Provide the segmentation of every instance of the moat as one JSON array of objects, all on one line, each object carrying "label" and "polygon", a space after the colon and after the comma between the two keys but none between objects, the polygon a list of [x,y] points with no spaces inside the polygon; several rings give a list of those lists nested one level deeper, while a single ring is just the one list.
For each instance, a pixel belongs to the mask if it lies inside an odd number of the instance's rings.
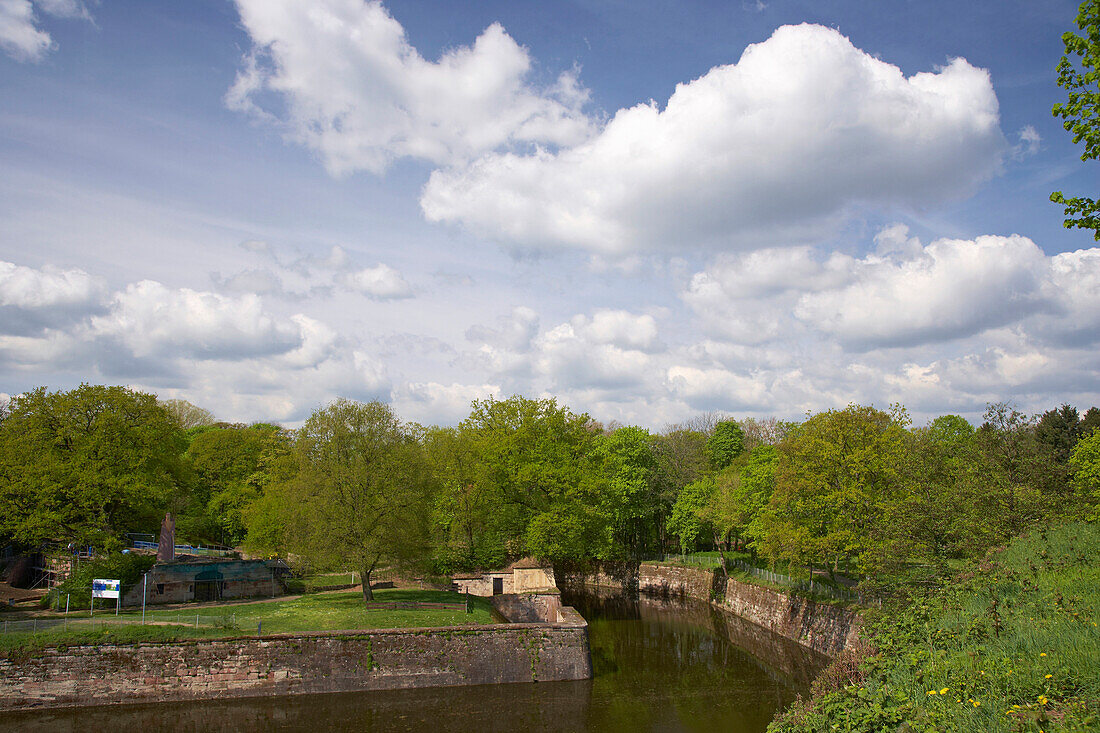
[{"label": "moat", "polygon": [[813,677],[827,659],[699,601],[605,598],[587,594],[564,597],[588,619],[594,679],[581,682],[540,683],[223,700],[97,708],[65,709],[0,715],[0,731],[85,731],[91,729],[169,729],[179,731],[353,730],[446,732],[475,730],[568,731],[721,731],[751,733],[764,730],[775,713],[806,692]]}]

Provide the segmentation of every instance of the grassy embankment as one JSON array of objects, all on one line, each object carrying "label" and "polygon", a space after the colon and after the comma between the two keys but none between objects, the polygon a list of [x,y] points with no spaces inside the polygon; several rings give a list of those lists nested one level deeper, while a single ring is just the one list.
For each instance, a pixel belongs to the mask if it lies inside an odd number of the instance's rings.
[{"label": "grassy embankment", "polygon": [[878,652],[862,660],[854,653],[839,660],[814,683],[815,695],[808,703],[797,703],[768,729],[772,733],[835,731],[976,731],[996,733],[1027,731],[1080,731],[1100,729],[1100,557],[1100,526],[1075,524],[1018,538],[938,589],[915,598],[903,606],[867,612],[865,630]]},{"label": "grassy embankment", "polygon": [[[470,596],[470,614],[462,610],[366,610],[360,591],[313,594],[278,600],[147,611],[145,625],[141,625],[141,610],[127,609],[117,618],[123,624],[114,624],[115,616],[97,619],[100,626],[93,631],[88,616],[71,616],[68,627],[37,632],[13,632],[0,635],[0,656],[10,657],[51,646],[103,643],[125,643],[255,635],[259,626],[264,634],[308,632],[336,630],[452,626],[494,623],[488,598]],[[454,592],[407,589],[382,589],[375,591],[376,601],[465,602],[465,596]]]}]

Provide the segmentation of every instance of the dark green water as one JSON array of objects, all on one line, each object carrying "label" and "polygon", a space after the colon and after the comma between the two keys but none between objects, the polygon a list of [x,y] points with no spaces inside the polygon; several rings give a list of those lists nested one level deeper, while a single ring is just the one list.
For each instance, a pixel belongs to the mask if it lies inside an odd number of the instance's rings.
[{"label": "dark green water", "polygon": [[457,731],[723,731],[745,733],[763,731],[774,714],[807,688],[824,659],[750,624],[699,603],[650,600],[632,602],[584,595],[564,598],[589,620],[595,679],[581,682],[523,684],[210,701],[0,715],[0,731],[86,732],[90,730],[177,731],[428,731],[435,733]]}]

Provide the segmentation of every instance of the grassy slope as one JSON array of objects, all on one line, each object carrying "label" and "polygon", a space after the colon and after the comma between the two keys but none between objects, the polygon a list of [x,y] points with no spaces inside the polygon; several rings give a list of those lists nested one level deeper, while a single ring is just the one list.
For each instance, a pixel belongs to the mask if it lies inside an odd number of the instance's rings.
[{"label": "grassy slope", "polygon": [[[238,603],[219,607],[205,606],[191,610],[150,610],[146,617],[148,622],[167,625],[140,625],[141,611],[127,610],[118,619],[132,622],[136,625],[93,630],[79,626],[88,623],[86,617],[74,618],[67,630],[53,630],[37,633],[16,633],[0,634],[0,657],[17,657],[42,647],[96,643],[126,643],[142,641],[167,641],[192,638],[212,638],[255,634],[258,621],[264,634],[338,630],[449,626],[493,623],[488,598],[470,597],[471,612],[439,610],[364,610],[361,592],[317,594],[268,602]],[[463,602],[466,596],[446,591],[384,589],[375,591],[376,601],[412,600],[424,602]],[[195,628],[193,624],[196,614],[201,615],[201,627]]]},{"label": "grassy slope", "polygon": [[768,731],[982,731],[994,732],[1082,730],[1100,730],[1100,552],[1100,526],[1077,524],[1029,535],[992,554],[944,588],[901,609],[886,609],[868,617],[868,628],[879,651],[857,670],[853,659],[842,659],[815,684],[816,694],[810,706],[796,705],[786,716],[774,722]]}]

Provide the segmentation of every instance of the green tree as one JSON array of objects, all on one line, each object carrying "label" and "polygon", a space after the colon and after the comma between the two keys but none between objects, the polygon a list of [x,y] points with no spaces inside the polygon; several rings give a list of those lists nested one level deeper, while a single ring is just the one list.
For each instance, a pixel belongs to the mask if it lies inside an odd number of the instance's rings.
[{"label": "green tree", "polygon": [[[1058,65],[1058,85],[1067,91],[1067,102],[1053,105],[1052,114],[1062,119],[1064,128],[1073,135],[1073,143],[1083,143],[1084,147],[1081,157],[1083,161],[1096,160],[1100,153],[1100,0],[1086,0],[1080,6],[1075,22],[1082,35],[1067,31],[1062,37],[1065,53]],[[1100,202],[1093,198],[1083,197],[1065,197],[1060,190],[1051,194],[1050,201],[1064,206],[1064,227],[1089,229],[1093,231],[1095,239],[1100,240]]]},{"label": "green tree", "polygon": [[248,426],[211,427],[195,435],[184,456],[193,474],[192,500],[188,512],[177,521],[180,531],[195,535],[209,535],[224,544],[235,545],[246,536],[246,511],[260,497],[264,480],[259,473],[267,453],[286,450],[289,438],[279,427],[266,424]]},{"label": "green tree", "polygon": [[1080,494],[1084,508],[1082,518],[1092,521],[1100,521],[1100,431],[1095,430],[1077,443],[1068,461],[1072,474],[1073,485]]},{"label": "green tree", "polygon": [[744,452],[744,434],[739,424],[733,420],[725,420],[717,424],[713,434],[708,438],[706,446],[709,459],[712,467],[716,470],[722,470],[728,466]]},{"label": "green tree", "polygon": [[[592,452],[597,436],[587,415],[578,415],[550,399],[534,400],[515,395],[505,400],[487,399],[473,402],[470,416],[459,427],[473,436],[484,464],[484,481],[490,496],[495,536],[506,538],[503,554],[511,558],[527,553],[547,559],[564,560],[560,553],[567,547],[577,552],[577,543],[546,542],[551,535],[546,529],[563,515],[563,507],[593,507],[599,505],[592,481]],[[575,534],[586,541],[600,534],[586,524],[585,531]],[[599,548],[589,547],[578,559],[595,557]],[[532,522],[543,515],[550,515],[539,520],[532,531]]]},{"label": "green tree", "polygon": [[843,558],[854,557],[864,570],[870,570],[874,546],[881,538],[881,518],[885,507],[896,498],[902,486],[902,473],[907,452],[907,415],[899,407],[888,413],[869,407],[852,405],[842,410],[832,410],[815,415],[791,432],[780,446],[774,489],[761,539],[757,544],[769,559],[828,566],[832,572]]},{"label": "green tree", "polygon": [[429,555],[430,479],[416,434],[407,426],[402,424],[389,406],[378,402],[362,403],[341,399],[315,411],[296,434],[292,454],[297,469],[289,480],[272,488],[272,504],[287,513],[285,527],[288,547],[321,568],[356,567],[362,574],[364,601],[372,601],[371,576],[378,567],[410,565],[425,561]]},{"label": "green tree", "polygon": [[186,400],[180,399],[172,399],[158,402],[180,426],[185,431],[193,428],[211,426],[215,424],[215,419],[213,413]]},{"label": "green tree", "polygon": [[686,486],[702,477],[709,470],[706,449],[707,436],[700,431],[687,429],[680,426],[673,426],[660,435],[654,436],[653,449],[656,460],[656,483],[658,514],[655,518],[659,546],[662,550],[667,547],[666,532],[667,519],[679,493]]},{"label": "green tree", "polygon": [[118,547],[125,531],[155,531],[165,510],[177,495],[183,474],[180,458],[185,443],[181,429],[157,403],[155,396],[118,387],[84,384],[70,391],[49,392],[43,386],[14,398],[10,416],[0,424],[0,535],[32,546],[49,539]]},{"label": "green tree", "polygon": [[598,466],[593,482],[600,498],[598,508],[606,528],[604,545],[598,551],[598,558],[608,560],[639,560],[657,547],[656,523],[662,512],[657,480],[658,474],[657,460],[654,454],[652,437],[646,430],[636,427],[624,427],[607,436],[601,436],[596,442],[592,456]]},{"label": "green tree", "polygon": [[1081,436],[1081,427],[1078,411],[1073,407],[1067,404],[1062,404],[1059,408],[1050,410],[1042,414],[1036,426],[1036,438],[1050,450],[1057,461],[1064,462]]},{"label": "green tree", "polygon": [[501,534],[496,518],[497,507],[492,487],[487,479],[486,466],[477,436],[473,431],[454,428],[432,428],[425,434],[425,453],[438,491],[434,509],[434,523],[437,531],[436,560],[438,570],[442,572],[500,567],[506,559],[507,537]]},{"label": "green tree", "polygon": [[712,534],[712,527],[706,518],[706,510],[716,490],[714,477],[706,476],[684,487],[678,497],[666,522],[669,533],[678,538],[681,553],[693,552],[699,545],[700,540]]}]

